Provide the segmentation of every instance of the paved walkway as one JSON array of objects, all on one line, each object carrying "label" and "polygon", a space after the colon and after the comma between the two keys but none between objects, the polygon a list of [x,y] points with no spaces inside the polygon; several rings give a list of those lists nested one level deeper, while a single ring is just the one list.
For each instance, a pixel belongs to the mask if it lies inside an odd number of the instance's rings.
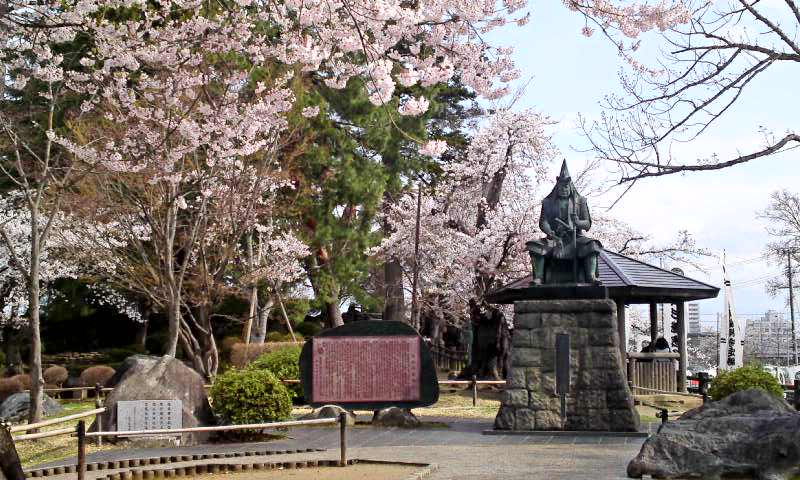
[{"label": "paved walkway", "polygon": [[[588,480],[625,478],[626,465],[638,452],[644,440],[640,438],[592,435],[483,435],[483,431],[491,428],[491,422],[447,418],[438,420],[448,424],[449,428],[426,428],[414,430],[365,426],[348,427],[348,458],[433,463],[439,464],[439,469],[429,478],[441,480],[450,479],[563,479]],[[264,443],[202,445],[191,447],[117,450],[96,452],[87,456],[87,463],[151,457],[205,454],[260,450],[283,451],[297,449],[327,449],[326,451],[246,457],[248,461],[261,462],[322,459],[339,459],[339,427],[304,427],[289,429],[287,438]],[[41,465],[36,467],[51,467],[76,463],[74,458]],[[91,476],[112,473],[114,469],[98,472],[88,472]],[[243,460],[229,457],[220,461],[231,463]],[[74,478],[73,474],[49,478]]]}]

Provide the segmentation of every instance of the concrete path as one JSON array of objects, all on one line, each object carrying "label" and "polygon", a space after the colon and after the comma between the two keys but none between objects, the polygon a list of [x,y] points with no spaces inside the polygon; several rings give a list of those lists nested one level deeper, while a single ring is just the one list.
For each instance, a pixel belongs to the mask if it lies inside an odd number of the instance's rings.
[{"label": "concrete path", "polygon": [[[413,430],[359,426],[348,428],[348,458],[434,463],[440,467],[429,479],[572,479],[576,480],[623,479],[628,461],[639,451],[644,439],[598,435],[483,435],[483,431],[491,428],[491,422],[441,418],[450,428],[426,428]],[[86,463],[152,457],[208,454],[261,450],[277,452],[296,449],[328,449],[322,452],[310,452],[247,457],[247,461],[266,462],[339,458],[339,427],[305,427],[288,430],[286,439],[263,443],[205,445],[164,449],[129,449],[97,452],[89,455]],[[67,465],[76,463],[74,458],[41,465],[36,468]],[[114,472],[114,469],[88,473],[88,479]],[[222,458],[220,462],[233,463],[243,458]],[[59,479],[74,478],[74,474],[47,478]]]}]

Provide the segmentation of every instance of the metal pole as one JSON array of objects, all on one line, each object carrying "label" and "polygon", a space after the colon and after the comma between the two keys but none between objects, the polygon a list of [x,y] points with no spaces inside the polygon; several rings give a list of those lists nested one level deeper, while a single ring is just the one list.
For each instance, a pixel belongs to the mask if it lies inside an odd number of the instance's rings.
[{"label": "metal pole", "polygon": [[78,453],[77,458],[77,480],[84,480],[86,471],[86,438],[85,421],[79,420],[77,427]]},{"label": "metal pole", "polygon": [[415,230],[413,268],[412,293],[411,322],[412,326],[418,330],[420,329],[419,320],[418,292],[419,272],[419,266],[418,262],[419,256],[420,232],[421,206],[421,184],[418,183],[417,207],[416,211]]},{"label": "metal pole", "polygon": [[477,390],[477,376],[473,374],[472,378],[472,382],[471,386],[472,390],[472,402],[473,406],[477,406],[477,399],[478,395]]},{"label": "metal pole", "polygon": [[787,255],[788,269],[787,273],[788,279],[789,299],[792,336],[792,348],[794,359],[794,364],[798,365],[798,356],[796,335],[795,326],[794,304],[793,293],[793,282],[792,275],[793,277],[791,258],[791,252],[787,250]]},{"label": "metal pole", "polygon": [[347,413],[342,411],[339,415],[340,431],[340,466],[343,467],[347,465],[346,449],[346,435]]},{"label": "metal pole", "polygon": [[[103,401],[101,397],[102,390],[102,386],[98,382],[95,386],[95,392],[96,396],[95,403],[95,407],[99,409],[103,406]],[[102,413],[95,416],[95,423],[97,426],[97,431],[102,433]],[[102,446],[102,436],[98,436],[96,439],[96,446]]]}]

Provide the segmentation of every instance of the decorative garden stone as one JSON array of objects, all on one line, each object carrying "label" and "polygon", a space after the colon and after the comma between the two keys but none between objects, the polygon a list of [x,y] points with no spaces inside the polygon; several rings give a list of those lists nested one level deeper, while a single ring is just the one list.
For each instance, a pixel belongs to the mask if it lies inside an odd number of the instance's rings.
[{"label": "decorative garden stone", "polygon": [[751,389],[734,393],[718,401],[711,402],[687,412],[676,421],[671,421],[663,425],[658,433],[647,440],[642,447],[640,453],[628,464],[627,473],[630,478],[640,478],[644,475],[650,475],[654,478],[701,478],[705,479],[734,478],[754,478],[762,480],[792,479],[800,472],[800,413],[782,399],[775,397],[760,389]]},{"label": "decorative garden stone", "polygon": [[333,418],[338,419],[341,413],[347,413],[346,419],[346,423],[349,427],[355,425],[356,421],[356,415],[352,412],[346,410],[336,405],[325,405],[312,411],[312,412],[301,417],[302,420]]},{"label": "decorative garden stone", "polygon": [[384,427],[414,428],[418,428],[421,424],[420,420],[412,413],[410,409],[406,409],[395,407],[388,408],[375,411],[373,416],[372,423],[373,426]]},{"label": "decorative garden stone", "polygon": [[[11,395],[0,405],[0,420],[7,422],[19,422],[25,418],[27,418],[30,404],[30,396],[28,392],[22,392]],[[59,402],[47,395],[43,394],[44,398],[43,405],[45,416],[50,416],[62,412],[64,409]]]}]

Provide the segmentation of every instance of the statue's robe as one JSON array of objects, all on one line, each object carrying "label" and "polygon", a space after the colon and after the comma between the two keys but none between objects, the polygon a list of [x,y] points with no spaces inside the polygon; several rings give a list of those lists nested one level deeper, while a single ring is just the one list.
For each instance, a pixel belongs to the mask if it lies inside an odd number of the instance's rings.
[{"label": "statue's robe", "polygon": [[547,257],[565,260],[574,258],[576,249],[578,258],[582,259],[601,250],[602,246],[599,241],[585,236],[583,232],[591,228],[591,219],[587,203],[583,195],[573,194],[566,198],[561,198],[556,195],[551,194],[543,200],[540,221],[540,229],[550,237],[557,237],[559,220],[569,226],[573,226],[573,213],[577,214],[578,224],[574,243],[572,233],[565,230],[560,237],[561,243],[556,242],[553,238],[543,238],[531,246],[534,252]]}]

